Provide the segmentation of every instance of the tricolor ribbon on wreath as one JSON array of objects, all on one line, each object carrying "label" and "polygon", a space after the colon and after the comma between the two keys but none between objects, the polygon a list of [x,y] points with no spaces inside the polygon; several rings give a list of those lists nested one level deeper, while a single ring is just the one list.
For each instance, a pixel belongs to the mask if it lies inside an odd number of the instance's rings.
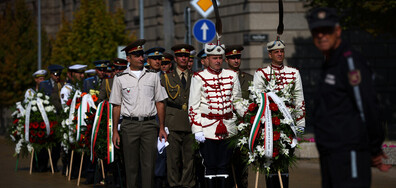
[{"label": "tricolor ribbon on wreath", "polygon": [[270,111],[268,96],[272,99],[278,107],[280,111],[283,115],[286,121],[291,122],[290,127],[294,134],[292,140],[291,147],[293,148],[297,145],[296,128],[295,124],[289,111],[283,101],[273,92],[267,93],[261,93],[259,96],[262,102],[261,103],[253,123],[248,142],[249,142],[249,150],[253,153],[256,140],[259,135],[260,129],[263,124],[264,128],[264,145],[265,157],[272,158],[273,154],[273,131],[272,122],[271,109]]},{"label": "tricolor ribbon on wreath", "polygon": [[[44,108],[42,99],[38,98],[37,97],[36,103],[37,101],[37,105],[42,117],[44,122],[46,126],[46,134],[47,136],[50,135],[50,123],[48,117]],[[32,106],[32,102],[31,100],[28,104],[28,105],[25,112],[26,112],[25,119],[25,139],[28,143],[29,141],[29,130],[30,118],[30,114]]]},{"label": "tricolor ribbon on wreath", "polygon": [[81,103],[78,109],[77,114],[77,122],[76,129],[77,133],[76,137],[76,141],[79,141],[81,137],[80,132],[81,126],[86,126],[86,122],[84,121],[87,117],[86,112],[89,112],[90,107],[96,109],[96,106],[92,97],[90,94],[87,94],[82,97]]},{"label": "tricolor ribbon on wreath", "polygon": [[94,150],[99,130],[104,108],[107,108],[106,126],[107,134],[107,162],[108,164],[114,161],[114,149],[112,141],[112,131],[113,127],[112,122],[112,116],[113,106],[107,101],[102,101],[98,106],[98,108],[96,112],[92,130],[91,141],[91,149],[90,147],[91,153],[90,158],[93,162],[95,150],[94,152]]}]

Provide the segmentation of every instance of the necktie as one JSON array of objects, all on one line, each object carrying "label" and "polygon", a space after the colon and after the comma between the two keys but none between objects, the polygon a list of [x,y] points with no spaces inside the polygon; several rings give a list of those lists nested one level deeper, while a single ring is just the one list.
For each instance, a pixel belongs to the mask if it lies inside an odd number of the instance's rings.
[{"label": "necktie", "polygon": [[186,80],[184,74],[184,72],[182,72],[181,75],[181,81],[184,89],[186,86]]}]

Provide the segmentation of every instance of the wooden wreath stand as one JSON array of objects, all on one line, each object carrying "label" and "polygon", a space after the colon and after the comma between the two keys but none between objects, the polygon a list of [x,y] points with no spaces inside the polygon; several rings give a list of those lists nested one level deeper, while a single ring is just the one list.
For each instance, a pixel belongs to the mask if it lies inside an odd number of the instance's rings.
[{"label": "wooden wreath stand", "polygon": [[[259,174],[259,168],[257,168],[256,176],[255,187],[256,188],[258,188],[258,184]],[[278,171],[278,175],[280,183],[281,188],[283,188],[283,184],[281,174],[279,169]]]},{"label": "wooden wreath stand", "polygon": [[[47,148],[49,157],[50,163],[52,174],[54,174],[54,170],[52,161],[51,152],[50,148]],[[31,154],[30,167],[30,172],[28,173],[32,174],[32,168],[34,156],[34,149],[33,147]]]}]

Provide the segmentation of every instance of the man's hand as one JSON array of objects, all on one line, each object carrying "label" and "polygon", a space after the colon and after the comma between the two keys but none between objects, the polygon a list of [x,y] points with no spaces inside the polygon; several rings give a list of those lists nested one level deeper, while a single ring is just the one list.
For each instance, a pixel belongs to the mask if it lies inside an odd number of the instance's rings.
[{"label": "man's hand", "polygon": [[384,164],[382,160],[384,157],[384,159],[388,159],[388,156],[384,153],[382,151],[382,153],[374,157],[372,157],[372,166],[373,166],[377,168],[381,171],[386,172],[391,168],[391,165],[389,164]]},{"label": "man's hand", "polygon": [[160,128],[159,132],[159,136],[158,136],[160,139],[165,138],[165,143],[167,140],[167,134],[164,129],[165,128]]},{"label": "man's hand", "polygon": [[113,145],[116,147],[114,148],[121,149],[119,148],[120,142],[120,137],[118,131],[113,129],[113,139],[112,137]]},{"label": "man's hand", "polygon": [[196,141],[200,143],[204,143],[205,141],[205,137],[203,132],[197,132],[196,134],[195,132],[195,137]]}]

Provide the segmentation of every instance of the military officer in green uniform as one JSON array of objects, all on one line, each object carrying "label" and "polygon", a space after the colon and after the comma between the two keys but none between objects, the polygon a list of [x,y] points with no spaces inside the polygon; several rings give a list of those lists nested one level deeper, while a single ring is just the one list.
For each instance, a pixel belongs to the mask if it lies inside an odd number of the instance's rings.
[{"label": "military officer in green uniform", "polygon": [[188,104],[191,78],[192,74],[188,69],[188,65],[190,53],[194,48],[193,46],[186,44],[178,44],[171,48],[174,52],[175,56],[174,58],[176,65],[172,73],[166,73],[161,75],[161,82],[168,94],[168,98],[166,101],[166,107],[165,126],[167,126],[169,130],[168,140],[169,144],[167,148],[167,156],[168,182],[171,187],[194,187],[195,183],[194,162],[194,151],[193,147],[194,139],[192,135],[188,117]]},{"label": "military officer in green uniform", "polygon": [[[101,85],[99,94],[98,99],[100,102],[104,100],[109,100],[110,95],[112,86],[113,84],[113,77],[108,77],[110,78],[104,78],[103,82]],[[124,59],[119,58],[115,58],[113,59],[114,73],[117,74],[124,71],[127,67],[128,61]]]},{"label": "military officer in green uniform", "polygon": [[230,69],[234,71],[238,74],[238,78],[240,82],[242,94],[242,98],[247,99],[249,98],[249,92],[248,88],[250,84],[251,81],[253,81],[253,77],[251,74],[243,72],[240,70],[241,60],[241,53],[244,49],[243,46],[239,45],[228,45],[225,50],[226,62],[227,62]]}]

